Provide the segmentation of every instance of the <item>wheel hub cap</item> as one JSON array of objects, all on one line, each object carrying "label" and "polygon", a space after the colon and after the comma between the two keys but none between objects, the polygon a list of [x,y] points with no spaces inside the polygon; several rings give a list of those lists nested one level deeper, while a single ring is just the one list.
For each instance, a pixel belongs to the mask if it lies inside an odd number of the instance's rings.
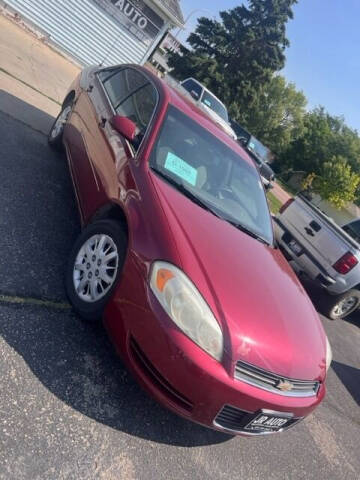
[{"label": "wheel hub cap", "polygon": [[339,317],[350,312],[353,309],[357,302],[357,298],[352,296],[344,299],[337,305],[336,306],[333,311],[334,315]]},{"label": "wheel hub cap", "polygon": [[73,280],[76,293],[83,301],[90,302],[95,302],[101,299],[108,292],[115,282],[118,268],[119,258],[117,248],[112,238],[104,234],[98,234],[88,238],[80,249],[76,258],[73,273]]},{"label": "wheel hub cap", "polygon": [[51,138],[55,138],[61,134],[64,128],[64,126],[68,118],[71,111],[72,106],[67,106],[61,113],[57,119],[55,123],[51,132]]}]

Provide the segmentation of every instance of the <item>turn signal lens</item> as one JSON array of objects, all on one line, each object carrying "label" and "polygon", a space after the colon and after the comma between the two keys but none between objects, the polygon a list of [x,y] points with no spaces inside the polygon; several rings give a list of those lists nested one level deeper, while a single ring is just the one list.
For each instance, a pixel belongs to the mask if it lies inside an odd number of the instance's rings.
[{"label": "turn signal lens", "polygon": [[157,270],[156,281],[156,285],[159,291],[163,292],[164,289],[167,281],[174,277],[174,275],[171,271],[164,268]]},{"label": "turn signal lens", "polygon": [[333,266],[334,269],[339,273],[344,275],[351,271],[358,263],[357,259],[351,252],[347,252],[344,256],[339,259]]}]

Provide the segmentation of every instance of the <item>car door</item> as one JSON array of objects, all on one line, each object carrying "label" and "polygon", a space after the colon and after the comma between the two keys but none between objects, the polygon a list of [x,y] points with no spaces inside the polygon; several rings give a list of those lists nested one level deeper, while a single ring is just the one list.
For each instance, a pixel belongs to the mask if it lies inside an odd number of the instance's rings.
[{"label": "car door", "polygon": [[[88,222],[96,211],[107,203],[121,200],[125,186],[121,179],[121,171],[128,161],[136,152],[146,131],[157,102],[157,93],[155,88],[143,74],[135,69],[128,67],[102,70],[97,73],[97,80],[90,91],[82,93],[77,102],[70,121],[78,133],[77,144],[72,146],[72,153],[73,173],[76,178],[77,190],[84,223]],[[137,127],[137,144],[131,145],[114,130],[111,124],[111,118],[116,114],[127,117],[134,121]]]},{"label": "car door", "polygon": [[64,135],[65,145],[76,192],[82,223],[86,224],[97,209],[105,202],[107,198],[105,184],[101,176],[101,170],[94,167],[99,156],[104,160],[106,164],[111,165],[112,152],[106,136],[102,130],[102,117],[109,107],[106,95],[101,90],[100,85],[94,75],[87,89],[82,90],[73,107],[71,116],[67,123]]}]

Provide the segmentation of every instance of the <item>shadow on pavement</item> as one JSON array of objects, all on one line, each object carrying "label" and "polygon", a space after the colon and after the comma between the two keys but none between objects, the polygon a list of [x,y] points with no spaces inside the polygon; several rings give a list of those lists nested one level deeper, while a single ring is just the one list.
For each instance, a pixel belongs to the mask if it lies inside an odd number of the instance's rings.
[{"label": "shadow on pavement", "polygon": [[[316,309],[320,313],[322,313],[323,305],[325,305],[327,299],[329,295],[319,286],[317,285],[309,279],[303,276],[300,276],[300,280],[306,290]],[[343,320],[335,320],[339,322],[345,321],[353,324],[360,327],[360,310],[356,311],[347,317]]]},{"label": "shadow on pavement", "polygon": [[360,369],[335,361],[334,360],[331,365],[332,369],[334,370],[336,374],[358,405],[360,406]]},{"label": "shadow on pavement", "polygon": [[[230,436],[204,428],[184,420],[161,407],[145,394],[125,370],[102,329],[87,329],[78,318],[70,313],[29,306],[7,306],[3,303],[0,309],[0,333],[11,347],[22,357],[34,374],[46,388],[70,407],[99,422],[126,433],[161,443],[186,446],[210,445],[230,440]],[[46,124],[50,125],[53,119],[45,113],[0,90],[0,175],[2,184],[0,194],[2,213],[0,220],[0,271],[8,273],[0,276],[0,293],[21,296],[31,296],[54,300],[65,299],[63,284],[63,274],[69,250],[79,231],[79,225],[72,187],[65,158],[48,147],[46,137],[33,129]]]},{"label": "shadow on pavement", "polygon": [[[5,92],[0,91],[0,176],[1,180],[0,199],[1,208],[0,223],[0,270],[9,273],[0,276],[0,293],[21,296],[31,296],[54,300],[65,300],[63,284],[64,269],[71,246],[79,232],[79,220],[69,173],[65,157],[49,148],[46,136],[33,129],[45,123],[51,125],[54,119],[42,111]],[[17,116],[18,120],[13,118],[13,114]],[[6,110],[13,113],[2,113]]]},{"label": "shadow on pavement", "polygon": [[52,116],[41,110],[40,110],[3,90],[0,88],[0,110],[14,118],[30,126],[34,129],[45,134],[47,134],[54,120]]},{"label": "shadow on pavement", "polygon": [[[50,392],[69,406],[86,416],[119,431],[159,443],[188,447],[217,444],[230,440],[231,436],[202,427],[184,419],[163,408],[143,391],[127,371],[116,354],[102,327],[89,327],[70,312],[58,312],[39,307],[9,306],[3,305],[0,311],[0,333],[8,344],[18,353],[37,378]],[[35,380],[31,380],[38,395],[43,395]],[[54,412],[53,418],[46,420],[55,422],[58,414]],[[66,414],[61,415],[65,421]]]}]

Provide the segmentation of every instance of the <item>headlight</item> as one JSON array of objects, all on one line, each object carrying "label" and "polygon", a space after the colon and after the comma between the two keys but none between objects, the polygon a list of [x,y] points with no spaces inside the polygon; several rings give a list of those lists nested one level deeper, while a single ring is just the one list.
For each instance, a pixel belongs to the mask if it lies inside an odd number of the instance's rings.
[{"label": "headlight", "polygon": [[332,351],[331,346],[327,337],[326,335],[326,370],[327,372],[331,364],[332,360]]},{"label": "headlight", "polygon": [[152,267],[150,281],[150,287],[162,306],[169,316],[180,329],[199,346],[217,360],[221,361],[223,350],[223,336],[219,325],[209,307],[195,286],[183,272],[171,264],[165,262],[155,261]]}]

